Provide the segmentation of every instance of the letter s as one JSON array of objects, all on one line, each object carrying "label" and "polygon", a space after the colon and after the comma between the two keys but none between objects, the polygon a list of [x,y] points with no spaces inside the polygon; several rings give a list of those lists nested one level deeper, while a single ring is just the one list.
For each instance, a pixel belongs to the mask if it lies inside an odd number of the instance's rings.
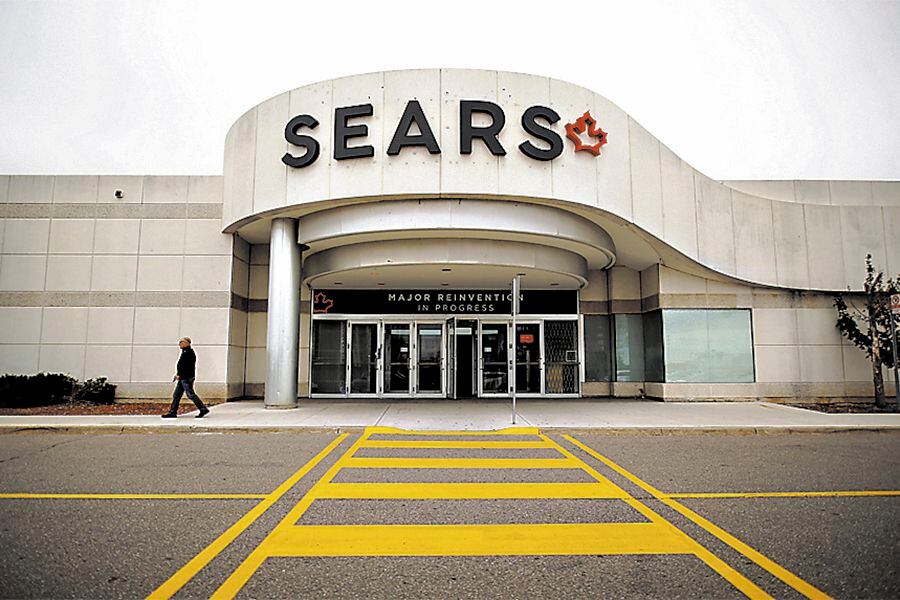
[{"label": "letter s", "polygon": [[294,156],[289,153],[285,153],[282,158],[282,162],[288,166],[296,168],[302,168],[311,164],[318,158],[320,151],[320,145],[315,139],[307,135],[301,135],[297,133],[298,129],[303,126],[313,129],[318,126],[318,121],[311,116],[303,114],[295,117],[288,122],[285,128],[285,137],[286,141],[293,145],[305,148],[306,152],[301,156]]}]

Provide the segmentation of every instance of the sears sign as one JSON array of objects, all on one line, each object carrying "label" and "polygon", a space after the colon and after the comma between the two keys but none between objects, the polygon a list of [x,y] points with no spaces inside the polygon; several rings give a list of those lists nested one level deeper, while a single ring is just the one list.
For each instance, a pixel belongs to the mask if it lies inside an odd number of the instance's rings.
[{"label": "sears sign", "polygon": [[[497,137],[506,124],[506,115],[500,106],[492,102],[479,100],[459,100],[459,146],[461,154],[472,154],[473,144],[483,144],[493,155],[503,156],[507,153]],[[563,151],[563,141],[559,134],[548,127],[561,120],[559,114],[551,108],[538,105],[525,109],[520,118],[521,129],[528,136],[518,146],[519,151],[533,160],[549,161],[558,157]],[[334,160],[344,160],[374,156],[375,148],[364,143],[369,131],[365,119],[373,115],[373,104],[353,105],[334,109]],[[418,100],[409,100],[396,126],[386,153],[389,157],[399,155],[405,147],[423,147],[431,154],[441,154],[441,149]],[[287,142],[306,152],[286,152],[281,161],[289,167],[302,168],[313,164],[320,155],[320,144],[311,134],[320,123],[310,114],[302,114],[292,118],[286,125],[284,134]],[[574,145],[574,151],[586,151],[598,157],[601,148],[607,141],[607,133],[602,130],[594,118],[587,111],[575,121],[565,124],[566,136]],[[472,122],[476,114],[486,116],[489,124],[476,127]],[[414,125],[419,133],[412,133]]]}]

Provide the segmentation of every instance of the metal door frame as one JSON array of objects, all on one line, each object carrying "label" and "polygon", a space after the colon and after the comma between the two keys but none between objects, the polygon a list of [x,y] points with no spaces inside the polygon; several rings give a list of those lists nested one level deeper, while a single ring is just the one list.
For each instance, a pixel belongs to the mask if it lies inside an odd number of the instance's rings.
[{"label": "metal door frame", "polygon": [[[545,355],[544,328],[544,322],[543,318],[535,318],[521,319],[517,317],[516,322],[516,326],[523,325],[538,325],[538,331],[540,347],[539,360],[539,368],[540,384],[538,392],[517,392],[517,397],[531,398],[535,398],[547,396],[546,391],[545,368]],[[514,352],[519,339],[514,334],[513,345]]]},{"label": "metal door frame", "polygon": [[[411,392],[410,396],[416,398],[442,398],[446,397],[447,385],[446,379],[447,371],[447,357],[446,346],[447,332],[446,319],[421,319],[412,322],[414,335],[413,345],[414,351],[410,356],[412,366],[410,371],[416,373],[410,377],[413,388]],[[436,392],[421,392],[418,388],[418,368],[419,358],[418,337],[420,325],[440,325],[441,339],[439,346],[441,350],[440,373],[440,390]]]},{"label": "metal door frame", "polygon": [[[501,319],[492,318],[488,319],[478,319],[477,338],[477,393],[479,398],[488,398],[509,397],[511,393],[510,385],[512,380],[511,373],[512,367],[510,331],[511,325],[511,319]],[[483,341],[483,325],[501,325],[507,328],[506,343],[507,383],[505,392],[493,393],[485,393],[483,388],[484,370]]]},{"label": "metal door frame", "polygon": [[[381,395],[378,397],[391,398],[401,398],[412,397],[414,376],[413,365],[415,329],[413,321],[406,319],[381,319],[381,367],[379,375],[381,390]],[[406,325],[410,333],[407,362],[409,375],[408,378],[408,389],[404,392],[388,392],[384,383],[385,372],[389,369],[388,363],[390,358],[386,356],[385,336],[388,325]]]},{"label": "metal door frame", "polygon": [[[347,355],[346,378],[346,397],[359,398],[366,398],[381,397],[382,379],[381,371],[382,369],[382,357],[383,337],[381,323],[375,319],[368,319],[352,320],[348,319],[346,338],[347,347],[346,351]],[[352,329],[354,325],[375,325],[376,347],[375,361],[376,365],[375,378],[375,392],[364,392],[352,393]]]}]

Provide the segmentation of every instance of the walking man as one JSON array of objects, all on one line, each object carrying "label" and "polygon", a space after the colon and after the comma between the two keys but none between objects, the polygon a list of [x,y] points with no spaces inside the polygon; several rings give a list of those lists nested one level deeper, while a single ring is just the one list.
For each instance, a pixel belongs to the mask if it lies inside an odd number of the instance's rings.
[{"label": "walking man", "polygon": [[181,349],[181,354],[176,367],[177,371],[173,381],[177,381],[173,396],[172,403],[168,412],[162,415],[163,418],[177,418],[177,412],[182,395],[186,392],[190,400],[195,404],[199,411],[197,418],[201,418],[210,412],[194,391],[193,386],[195,378],[196,356],[191,346],[191,339],[183,336],[178,342]]}]

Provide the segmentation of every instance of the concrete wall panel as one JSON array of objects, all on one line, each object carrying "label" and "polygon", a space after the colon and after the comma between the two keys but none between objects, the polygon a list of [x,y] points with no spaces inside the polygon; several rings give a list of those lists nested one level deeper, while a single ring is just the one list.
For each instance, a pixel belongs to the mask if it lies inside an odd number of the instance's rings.
[{"label": "concrete wall panel", "polygon": [[99,176],[55,176],[55,180],[53,186],[53,203],[74,204],[89,204],[97,202],[99,190]]},{"label": "concrete wall panel", "polygon": [[284,137],[285,125],[291,117],[290,112],[290,93],[283,93],[260,104],[257,108],[255,167],[253,198],[253,210],[259,212],[283,206],[286,198],[286,180],[288,167],[280,160],[289,147]]},{"label": "concrete wall panel", "polygon": [[698,257],[697,217],[694,193],[693,170],[670,150],[660,145],[664,238],[669,244],[688,256],[694,258]]},{"label": "concrete wall panel", "polygon": [[[477,140],[473,141],[472,153],[467,155],[460,154],[459,134],[460,100],[484,100],[497,103],[497,73],[493,71],[474,71],[450,69],[441,69],[441,80],[443,89],[441,111],[441,127],[440,144],[442,151],[441,182],[441,190],[450,193],[481,193],[496,194],[499,190],[499,168],[497,159],[484,144]],[[487,126],[489,118],[476,116],[472,119],[476,126]],[[507,154],[511,153],[511,148],[505,148]],[[507,127],[511,116],[507,115]]]},{"label": "concrete wall panel", "polygon": [[804,217],[803,207],[795,203],[772,202],[773,230],[775,249],[776,273],[778,283],[783,286],[795,288],[804,288],[809,287],[809,281],[808,250]]},{"label": "concrete wall panel", "polygon": [[45,289],[49,291],[84,291],[90,289],[92,262],[92,257],[88,255],[79,256],[73,255],[49,255],[47,259],[47,268]]},{"label": "concrete wall panel", "polygon": [[332,82],[333,106],[338,107],[351,106],[366,103],[373,104],[373,116],[353,118],[349,120],[349,125],[365,124],[368,128],[368,136],[348,139],[349,147],[371,145],[374,149],[374,157],[335,161],[330,157],[330,194],[336,197],[352,197],[381,194],[382,188],[382,169],[386,146],[384,142],[384,74],[379,72],[360,76],[337,79]]},{"label": "concrete wall panel", "polygon": [[695,178],[697,205],[699,256],[701,262],[724,272],[735,272],[735,239],[733,227],[732,202],[730,190],[699,174]]},{"label": "concrete wall panel", "polygon": [[[861,289],[865,278],[865,255],[870,252],[876,269],[883,270],[887,267],[885,239],[884,238],[885,227],[883,209],[879,207],[861,207],[840,207],[840,213],[844,267],[844,281],[854,289]],[[900,245],[900,241],[895,241],[895,245]]]},{"label": "concrete wall panel", "polygon": [[742,278],[756,282],[768,282],[776,279],[772,204],[771,200],[753,197],[734,191],[732,206],[734,216],[736,272]]},{"label": "concrete wall panel", "polygon": [[[383,132],[384,148],[376,146],[376,152],[386,152],[408,102],[413,99],[419,102],[435,139],[439,140],[441,128],[441,95],[440,72],[434,69],[384,72]],[[424,147],[404,147],[394,159],[383,161],[383,178],[382,191],[386,194],[399,194],[431,189],[439,189],[440,185],[441,154],[433,155]],[[409,132],[411,136],[420,132],[414,126]]]}]

